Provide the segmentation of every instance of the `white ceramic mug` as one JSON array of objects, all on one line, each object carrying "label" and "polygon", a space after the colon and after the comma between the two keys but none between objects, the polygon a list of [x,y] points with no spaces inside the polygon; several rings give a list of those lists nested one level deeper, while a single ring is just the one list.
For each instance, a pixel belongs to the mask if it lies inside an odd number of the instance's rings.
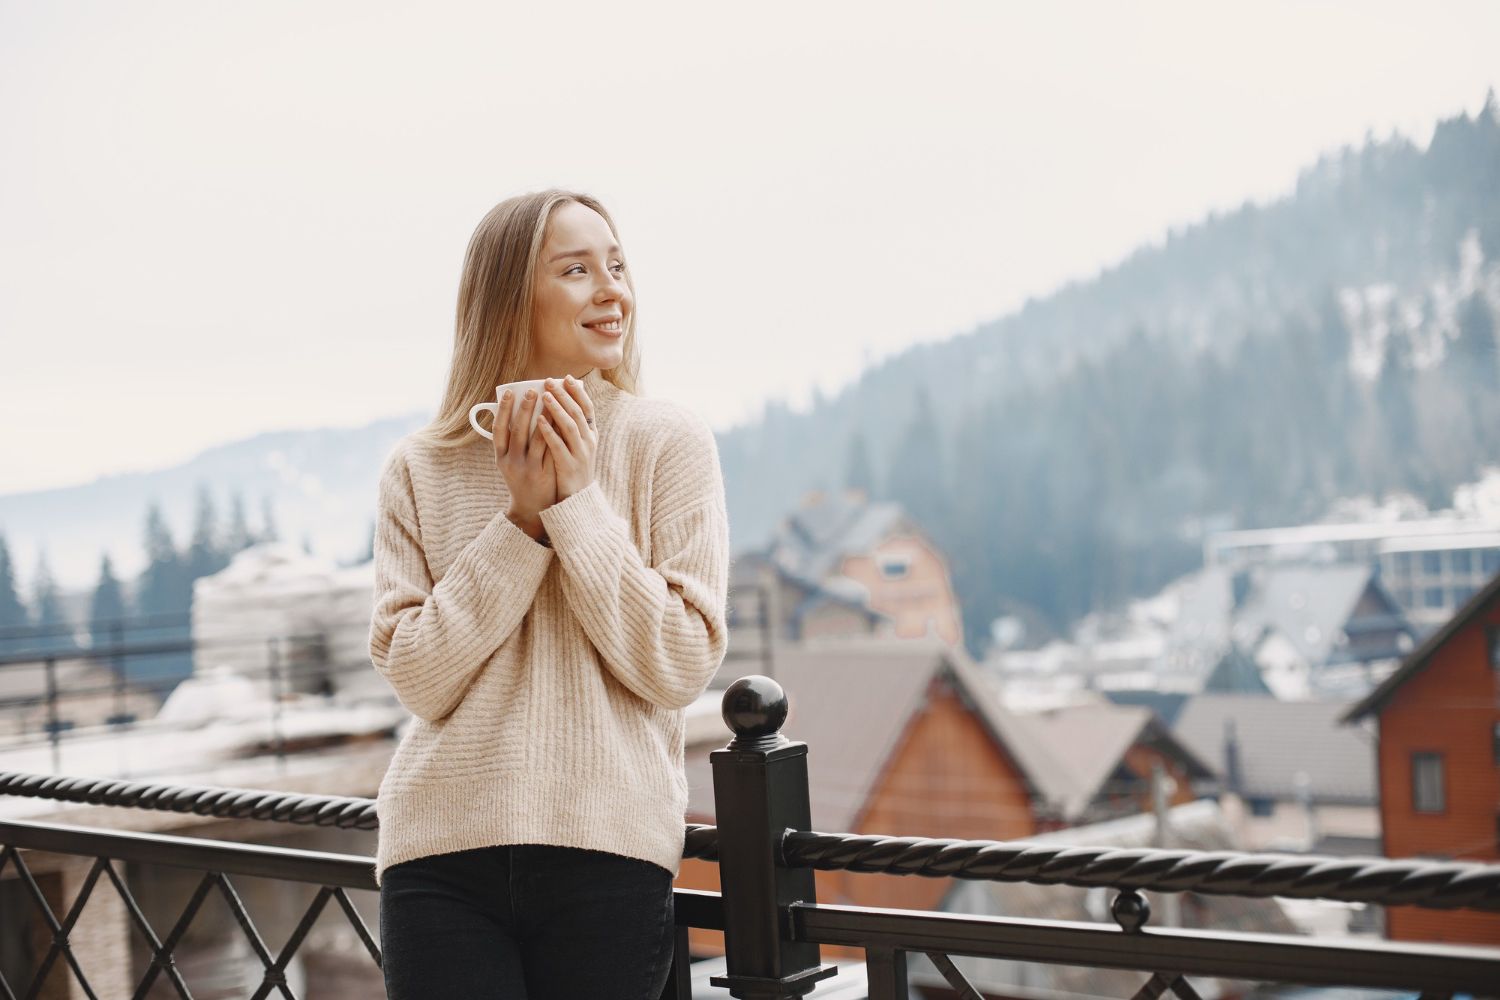
[{"label": "white ceramic mug", "polygon": [[[509,388],[512,393],[512,420],[518,415],[525,402],[524,396],[528,388],[534,388],[537,392],[530,424],[528,428],[528,436],[535,432],[536,425],[543,411],[542,397],[546,379],[540,378],[507,383],[496,388],[497,398],[503,395],[504,391]],[[484,438],[493,440],[493,433],[479,424],[477,417],[482,410],[489,410],[498,419],[499,401],[489,401],[476,404],[469,410],[469,422]]]}]

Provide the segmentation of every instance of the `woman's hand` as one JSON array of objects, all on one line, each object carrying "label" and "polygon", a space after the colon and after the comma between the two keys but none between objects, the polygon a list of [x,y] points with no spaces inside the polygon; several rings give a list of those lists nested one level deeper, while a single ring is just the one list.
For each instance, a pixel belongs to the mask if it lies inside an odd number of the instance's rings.
[{"label": "woman's hand", "polygon": [[560,502],[592,483],[595,477],[595,457],[598,438],[593,404],[581,382],[568,375],[564,380],[547,379],[542,397],[544,408],[538,428],[542,433],[556,471],[556,502]]},{"label": "woman's hand", "polygon": [[[497,468],[505,480],[510,496],[508,516],[536,539],[541,533],[539,511],[558,500],[554,458],[544,439],[541,419],[534,433],[527,433],[531,417],[540,401],[534,389],[530,389],[513,419],[508,419],[503,426],[497,420],[493,440]],[[511,390],[507,389],[499,400],[498,412],[510,416],[513,404]]]}]

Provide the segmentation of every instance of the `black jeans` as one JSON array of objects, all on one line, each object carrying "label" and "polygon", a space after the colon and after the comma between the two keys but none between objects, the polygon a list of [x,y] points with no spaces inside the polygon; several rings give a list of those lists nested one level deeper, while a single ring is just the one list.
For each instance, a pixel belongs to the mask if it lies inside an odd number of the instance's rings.
[{"label": "black jeans", "polygon": [[383,872],[378,902],[383,973],[390,1000],[657,1000],[669,976],[675,939],[671,872],[651,862],[594,850],[548,845],[520,844],[485,847],[419,858],[393,865]]}]

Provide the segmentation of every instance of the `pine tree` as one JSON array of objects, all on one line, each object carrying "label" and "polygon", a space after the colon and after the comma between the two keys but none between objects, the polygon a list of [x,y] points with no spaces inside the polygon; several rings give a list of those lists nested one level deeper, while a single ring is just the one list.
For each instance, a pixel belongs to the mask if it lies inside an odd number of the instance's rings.
[{"label": "pine tree", "polygon": [[1411,347],[1409,339],[1402,331],[1392,330],[1385,337],[1383,364],[1375,386],[1375,396],[1385,433],[1385,467],[1387,474],[1382,486],[1388,488],[1407,486],[1407,472],[1414,457],[1414,446],[1417,439],[1416,413],[1412,395]]},{"label": "pine tree", "polygon": [[861,428],[856,428],[850,439],[848,460],[846,465],[845,486],[851,489],[862,489],[867,497],[873,499],[876,493],[867,440]]},{"label": "pine tree", "polygon": [[96,649],[114,645],[118,630],[123,631],[127,611],[122,588],[114,573],[110,557],[106,552],[102,556],[98,581],[90,605],[89,625],[91,645]]},{"label": "pine tree", "polygon": [[947,477],[937,421],[927,387],[918,386],[913,414],[889,464],[890,474],[884,494],[903,505],[909,515],[932,531],[942,524],[949,510]]},{"label": "pine tree", "polygon": [[218,545],[215,507],[207,485],[199,484],[197,510],[193,537],[189,547],[186,562],[186,570],[189,581],[216,573],[226,565],[228,560]]},{"label": "pine tree", "polygon": [[138,612],[144,616],[183,614],[190,610],[191,585],[185,570],[184,562],[177,550],[168,526],[158,504],[154,501],[148,509],[146,531],[146,548],[148,564],[142,575],[138,590]]},{"label": "pine tree", "polygon": [[263,528],[258,540],[262,542],[275,542],[279,540],[279,535],[273,510],[271,496],[269,494],[263,495],[262,512]]},{"label": "pine tree", "polygon": [[1500,389],[1500,340],[1497,336],[1495,319],[1482,295],[1476,291],[1470,295],[1461,308],[1458,317],[1458,335],[1453,343],[1449,360],[1458,369],[1456,373],[1471,389],[1481,392],[1494,392]]},{"label": "pine tree", "polygon": [[243,494],[237,490],[232,493],[230,518],[225,541],[225,551],[230,557],[255,543],[255,539],[248,526]]},{"label": "pine tree", "polygon": [[8,544],[4,536],[0,534],[0,628],[19,628],[30,624],[27,608],[18,596],[14,568]]},{"label": "pine tree", "polygon": [[[179,554],[159,505],[153,501],[148,509],[145,539],[148,563],[140,578],[137,588],[136,612],[142,617],[165,616],[187,616],[191,609],[192,588],[183,557]],[[131,658],[129,669],[132,679],[149,680],[180,680],[192,673],[192,656],[185,651]],[[147,629],[152,640],[185,640],[191,636],[190,625],[171,626],[159,622]]]},{"label": "pine tree", "polygon": [[39,632],[38,640],[33,646],[50,652],[63,653],[76,651],[77,645],[71,630],[71,623],[63,612],[59,593],[44,550],[38,556],[38,565],[33,582],[33,609]]}]

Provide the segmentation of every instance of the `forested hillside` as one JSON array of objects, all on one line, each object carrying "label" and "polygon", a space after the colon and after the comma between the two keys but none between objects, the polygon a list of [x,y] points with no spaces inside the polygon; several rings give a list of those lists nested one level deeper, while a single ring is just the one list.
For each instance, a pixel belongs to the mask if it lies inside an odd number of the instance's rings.
[{"label": "forested hillside", "polygon": [[1500,301],[1500,116],[1492,94],[1481,114],[1442,121],[1426,149],[1398,136],[1326,156],[1304,173],[1287,199],[1203,221],[1088,282],[1076,283],[986,328],[944,343],[915,348],[867,372],[857,385],[803,415],[772,406],[762,422],[721,439],[737,548],[757,542],[806,489],[862,485],[907,505],[950,555],[972,653],[981,656],[995,615],[1022,607],[1062,630],[1081,614],[1148,593],[1200,563],[1204,527],[1267,527],[1316,519],[1336,497],[1401,489],[1445,507],[1455,486],[1500,460],[1500,352],[1495,338]]}]

